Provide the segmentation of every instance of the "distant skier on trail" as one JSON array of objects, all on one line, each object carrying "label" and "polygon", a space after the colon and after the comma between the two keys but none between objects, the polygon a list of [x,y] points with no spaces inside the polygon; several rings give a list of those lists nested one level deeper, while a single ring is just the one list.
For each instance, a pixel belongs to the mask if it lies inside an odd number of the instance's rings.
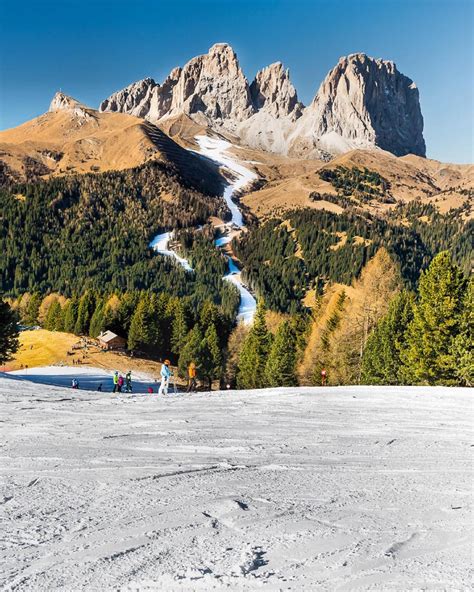
[{"label": "distant skier on trail", "polygon": [[71,385],[73,389],[79,389],[79,383],[77,379],[73,377]]},{"label": "distant skier on trail", "polygon": [[161,382],[158,394],[160,395],[164,394],[167,395],[168,393],[169,382],[171,377],[173,374],[170,368],[170,360],[165,360],[162,366],[161,371]]},{"label": "distant skier on trail", "polygon": [[197,372],[195,363],[192,361],[189,366],[188,371],[188,383],[187,392],[197,392],[196,373]]},{"label": "distant skier on trail", "polygon": [[122,388],[124,384],[124,379],[122,375],[120,374],[118,377],[117,386],[118,384],[118,392],[120,393],[122,392]]}]

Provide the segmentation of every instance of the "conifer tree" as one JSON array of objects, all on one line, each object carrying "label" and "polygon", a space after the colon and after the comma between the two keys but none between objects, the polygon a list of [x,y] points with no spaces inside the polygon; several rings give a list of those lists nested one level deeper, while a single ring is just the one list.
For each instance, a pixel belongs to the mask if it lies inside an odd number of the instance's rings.
[{"label": "conifer tree", "polygon": [[17,350],[19,346],[18,335],[17,315],[12,310],[7,302],[0,299],[0,364],[4,364]]},{"label": "conifer tree", "polygon": [[203,350],[204,340],[199,325],[196,325],[188,334],[186,337],[185,343],[179,354],[178,370],[181,377],[187,377],[188,367],[192,361],[196,364],[197,373],[199,378],[203,379],[204,376],[203,371]]},{"label": "conifer tree", "polygon": [[267,383],[269,387],[289,386],[293,386],[297,385],[296,370],[296,335],[294,330],[289,321],[284,321],[279,327],[273,341],[266,365],[265,370]]},{"label": "conifer tree", "polygon": [[44,326],[47,330],[55,331],[60,330],[61,326],[62,309],[59,302],[56,298],[50,305],[45,319]]},{"label": "conifer tree", "polygon": [[105,303],[101,298],[97,303],[96,307],[90,321],[89,334],[91,337],[96,338],[100,333],[104,331],[105,327],[105,317],[104,313],[105,309]]},{"label": "conifer tree", "polygon": [[406,350],[407,346],[406,334],[407,328],[413,317],[414,298],[412,294],[406,291],[402,291],[394,297],[389,306],[388,312],[379,322],[369,337],[364,351],[362,363],[362,374],[361,381],[365,384],[383,384],[394,385],[403,382],[403,367],[401,358],[402,352]]},{"label": "conifer tree", "polygon": [[466,281],[457,265],[452,263],[449,252],[443,251],[435,257],[428,268],[421,276],[419,286],[419,298],[414,310],[413,320],[409,323],[407,337],[408,347],[403,356],[405,374],[410,377],[410,382],[417,384],[456,384],[458,380],[458,363],[453,352],[454,342],[460,331],[460,324]]},{"label": "conifer tree", "polygon": [[80,298],[77,313],[77,317],[74,329],[75,335],[89,335],[89,330],[90,322],[95,306],[95,300],[92,292],[88,291],[83,294],[84,295]]},{"label": "conifer tree", "polygon": [[42,296],[38,293],[34,293],[29,300],[26,311],[26,315],[24,319],[24,323],[28,325],[37,325],[39,321],[38,320],[39,309],[42,301]]},{"label": "conifer tree", "polygon": [[206,332],[201,345],[201,355],[200,366],[201,372],[207,379],[209,383],[209,389],[211,389],[212,381],[220,378],[222,371],[222,367],[223,361],[220,344],[215,325],[211,323]]},{"label": "conifer tree", "polygon": [[457,373],[460,383],[469,386],[474,386],[474,290],[474,278],[471,277],[465,295],[460,321],[460,332],[453,342],[452,355],[455,357]]},{"label": "conifer tree", "polygon": [[187,335],[189,330],[187,312],[183,303],[182,300],[178,300],[174,310],[174,315],[172,323],[171,348],[173,353],[178,357],[185,344]]},{"label": "conifer tree", "polygon": [[150,338],[149,332],[150,328],[147,322],[147,314],[149,307],[149,296],[145,293],[142,295],[132,316],[128,333],[128,349],[133,350],[145,347],[149,344]]},{"label": "conifer tree", "polygon": [[78,307],[79,303],[76,297],[74,297],[65,305],[63,314],[64,318],[64,331],[68,333],[74,333],[77,317]]},{"label": "conifer tree", "polygon": [[267,386],[265,368],[272,341],[272,336],[267,327],[265,318],[266,310],[262,300],[258,306],[253,325],[243,345],[241,352],[238,366],[237,383],[238,387],[243,389],[260,388]]}]

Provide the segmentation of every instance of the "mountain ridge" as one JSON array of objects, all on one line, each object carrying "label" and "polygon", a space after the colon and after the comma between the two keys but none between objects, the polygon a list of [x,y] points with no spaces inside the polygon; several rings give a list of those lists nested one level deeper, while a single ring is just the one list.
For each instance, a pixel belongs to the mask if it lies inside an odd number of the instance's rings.
[{"label": "mountain ridge", "polygon": [[99,111],[120,111],[137,115],[156,123],[183,114],[188,115],[198,123],[234,134],[246,145],[285,155],[326,159],[333,155],[355,148],[382,148],[400,156],[411,153],[426,156],[426,148],[423,136],[423,122],[416,83],[398,71],[394,62],[370,57],[363,53],[355,53],[341,58],[322,83],[312,102],[306,108],[298,99],[297,92],[290,80],[289,72],[280,61],[259,70],[250,85],[242,70],[235,52],[226,42],[212,45],[208,53],[193,58],[182,67],[175,67],[161,85],[150,78],[146,78],[112,94],[100,104]]}]

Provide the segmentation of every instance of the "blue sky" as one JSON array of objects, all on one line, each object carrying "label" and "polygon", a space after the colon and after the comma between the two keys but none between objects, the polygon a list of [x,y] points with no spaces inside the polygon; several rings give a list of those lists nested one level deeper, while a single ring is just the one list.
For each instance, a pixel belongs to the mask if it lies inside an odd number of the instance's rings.
[{"label": "blue sky", "polygon": [[258,69],[278,59],[290,68],[291,77],[304,104],[310,102],[324,77],[342,55],[362,51],[371,56],[394,60],[400,71],[414,80],[420,89],[428,156],[450,162],[474,162],[472,141],[474,112],[473,69],[473,0],[285,0],[80,0],[0,0],[0,130],[15,126],[47,110],[51,97],[58,88],[93,107],[112,92],[147,75],[161,81],[172,68],[207,50],[214,42],[226,41],[234,47],[247,77],[251,80]]}]

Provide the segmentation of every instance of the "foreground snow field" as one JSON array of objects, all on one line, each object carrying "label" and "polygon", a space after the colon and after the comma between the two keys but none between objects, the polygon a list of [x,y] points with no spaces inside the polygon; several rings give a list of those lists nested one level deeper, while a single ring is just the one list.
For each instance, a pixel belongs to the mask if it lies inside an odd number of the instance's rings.
[{"label": "foreground snow field", "polygon": [[327,389],[308,388],[170,396],[116,395],[41,386],[9,378],[0,378],[1,440],[1,496],[0,589],[7,590],[295,590],[468,590],[472,581],[471,562],[472,522],[470,518],[473,391],[454,389],[352,387]]}]

